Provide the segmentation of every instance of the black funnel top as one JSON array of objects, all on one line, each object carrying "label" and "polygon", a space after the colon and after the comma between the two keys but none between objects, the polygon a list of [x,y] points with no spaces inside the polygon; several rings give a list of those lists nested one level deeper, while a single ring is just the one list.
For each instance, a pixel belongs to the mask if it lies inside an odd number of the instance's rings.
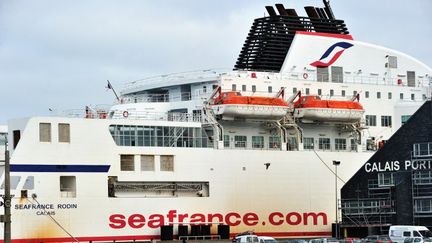
[{"label": "black funnel top", "polygon": [[279,72],[281,68],[290,47],[296,31],[319,32],[323,33],[344,34],[349,34],[347,29],[343,20],[339,20],[335,19],[327,2],[325,9],[310,7],[305,8],[313,14],[308,17],[299,17],[294,9],[287,9],[281,4],[276,5],[277,12],[270,6],[266,7],[270,16],[256,19],[254,21],[235,65],[234,70],[242,70],[265,71]]}]

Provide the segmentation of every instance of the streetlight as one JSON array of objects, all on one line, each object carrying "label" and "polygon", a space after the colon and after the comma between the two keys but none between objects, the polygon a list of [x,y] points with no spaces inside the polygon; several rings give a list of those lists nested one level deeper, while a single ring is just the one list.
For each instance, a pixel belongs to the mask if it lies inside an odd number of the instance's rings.
[{"label": "streetlight", "polygon": [[338,182],[337,168],[340,164],[342,162],[334,160],[333,159],[333,164],[335,167],[335,213],[336,217],[335,222],[336,222],[335,227],[335,236],[338,240],[339,238],[338,219],[338,191],[337,180]]}]

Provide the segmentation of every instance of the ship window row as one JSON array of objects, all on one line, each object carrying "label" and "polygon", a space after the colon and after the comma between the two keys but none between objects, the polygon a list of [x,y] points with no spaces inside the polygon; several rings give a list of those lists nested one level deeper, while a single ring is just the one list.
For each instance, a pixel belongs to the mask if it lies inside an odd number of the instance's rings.
[{"label": "ship window row", "polygon": [[[365,118],[366,122],[366,126],[377,126],[377,116],[375,115],[366,115]],[[381,126],[384,127],[391,127],[392,125],[392,117],[390,116],[385,115],[381,116]]]},{"label": "ship window row", "polygon": [[[238,135],[232,136],[228,135],[224,135],[224,148],[236,148],[236,149],[240,148],[248,149],[246,148],[259,149],[280,149],[282,145],[281,142],[281,138],[278,136],[270,136],[266,137],[262,136],[250,136],[251,141],[249,145],[248,141],[248,137],[243,135]],[[350,144],[347,143],[347,139],[343,138],[334,138],[334,148],[332,145],[331,138],[323,137],[316,139],[312,137],[303,137],[303,149],[310,150],[318,149],[319,150],[325,150],[346,151],[348,150],[353,151],[357,151],[357,145],[354,139],[349,140]],[[298,143],[296,137],[287,137],[287,150],[291,151],[298,150]],[[314,145],[318,143],[318,146]]]},{"label": "ship window row", "polygon": [[[333,96],[337,95],[333,89],[329,89],[329,96]],[[393,96],[392,92],[387,92],[387,99],[391,100],[392,98],[393,100]],[[379,91],[377,92],[376,93],[376,98],[381,100],[382,96],[382,95],[380,91]],[[364,92],[364,97],[366,98],[370,98],[370,94],[369,90]],[[310,88],[305,88],[305,94],[308,95],[312,94]],[[341,90],[340,96],[344,97],[347,95],[346,90]],[[298,88],[293,86],[292,91],[293,95],[294,94],[298,92]],[[416,97],[414,93],[410,93],[410,99],[414,101]],[[274,91],[273,90],[272,86],[268,86],[268,93],[272,93]],[[322,90],[323,89],[317,89],[317,95],[323,95]],[[236,84],[232,84],[232,91],[237,91]],[[399,99],[403,100],[404,98],[404,93],[400,93],[399,95]],[[242,85],[242,91],[245,92],[247,91],[246,85]],[[252,84],[252,92],[256,92],[256,86]],[[354,96],[358,94],[358,91],[354,90],[352,93],[353,97]],[[423,99],[426,99],[425,95],[423,95]]]},{"label": "ship window row", "polygon": [[[51,123],[45,123],[41,122],[40,124],[39,122],[39,141],[42,142],[51,142],[52,140],[52,133],[51,129],[52,125]],[[59,123],[58,126],[58,142],[63,143],[70,143],[70,124],[64,123]]]},{"label": "ship window row", "polygon": [[[162,171],[166,171],[170,172],[174,171],[174,155],[161,155],[157,156],[153,155],[144,155],[124,154],[120,154],[120,171],[155,171],[157,170]],[[156,164],[157,162],[160,168],[156,168]]]},{"label": "ship window row", "polygon": [[161,126],[143,126],[121,125],[111,125],[109,128],[111,134],[115,142],[119,146],[147,146],[154,147],[152,146],[167,147],[211,147],[212,145],[209,137],[205,133],[202,128],[183,127]]},{"label": "ship window row", "polygon": [[[315,147],[314,142],[314,138],[310,137],[306,137],[303,139],[304,143],[304,149],[309,150],[317,149],[320,150],[332,150],[331,138],[322,137],[318,138],[316,142],[318,143],[318,147]],[[357,149],[357,145],[354,139],[349,139],[350,143],[348,146],[347,139],[343,138],[335,138],[334,141],[334,150],[337,151],[347,151],[348,148],[351,151],[356,151]]]}]

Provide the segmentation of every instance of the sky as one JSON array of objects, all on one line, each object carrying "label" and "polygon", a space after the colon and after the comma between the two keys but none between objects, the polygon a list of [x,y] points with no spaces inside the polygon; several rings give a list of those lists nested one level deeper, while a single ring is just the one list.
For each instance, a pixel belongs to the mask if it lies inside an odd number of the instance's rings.
[{"label": "sky", "polygon": [[[0,0],[0,94],[2,98],[0,104],[0,124],[6,124],[9,119],[49,114],[49,109],[56,110],[83,109],[86,105],[113,104],[114,95],[105,89],[107,79],[119,92],[126,82],[162,74],[214,68],[232,69],[234,65],[254,18],[265,16],[265,6],[283,2],[286,8],[296,8],[300,15],[306,16],[303,7],[308,5],[323,6],[322,1],[302,0],[269,1],[259,0],[163,0],[157,1],[141,0]],[[344,20],[354,39],[396,49],[418,59],[432,67],[432,27],[432,0],[331,0],[331,5],[336,18]]]}]

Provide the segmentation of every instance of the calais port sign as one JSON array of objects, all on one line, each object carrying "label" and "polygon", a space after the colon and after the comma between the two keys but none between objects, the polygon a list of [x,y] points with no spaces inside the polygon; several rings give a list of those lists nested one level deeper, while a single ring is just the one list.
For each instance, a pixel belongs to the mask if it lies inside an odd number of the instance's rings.
[{"label": "calais port sign", "polygon": [[412,161],[410,160],[400,161],[394,160],[396,161],[374,162],[367,162],[364,166],[364,168],[367,173],[378,172],[395,172],[400,171],[421,170],[428,170],[432,169],[432,161],[430,160],[418,160]]}]

